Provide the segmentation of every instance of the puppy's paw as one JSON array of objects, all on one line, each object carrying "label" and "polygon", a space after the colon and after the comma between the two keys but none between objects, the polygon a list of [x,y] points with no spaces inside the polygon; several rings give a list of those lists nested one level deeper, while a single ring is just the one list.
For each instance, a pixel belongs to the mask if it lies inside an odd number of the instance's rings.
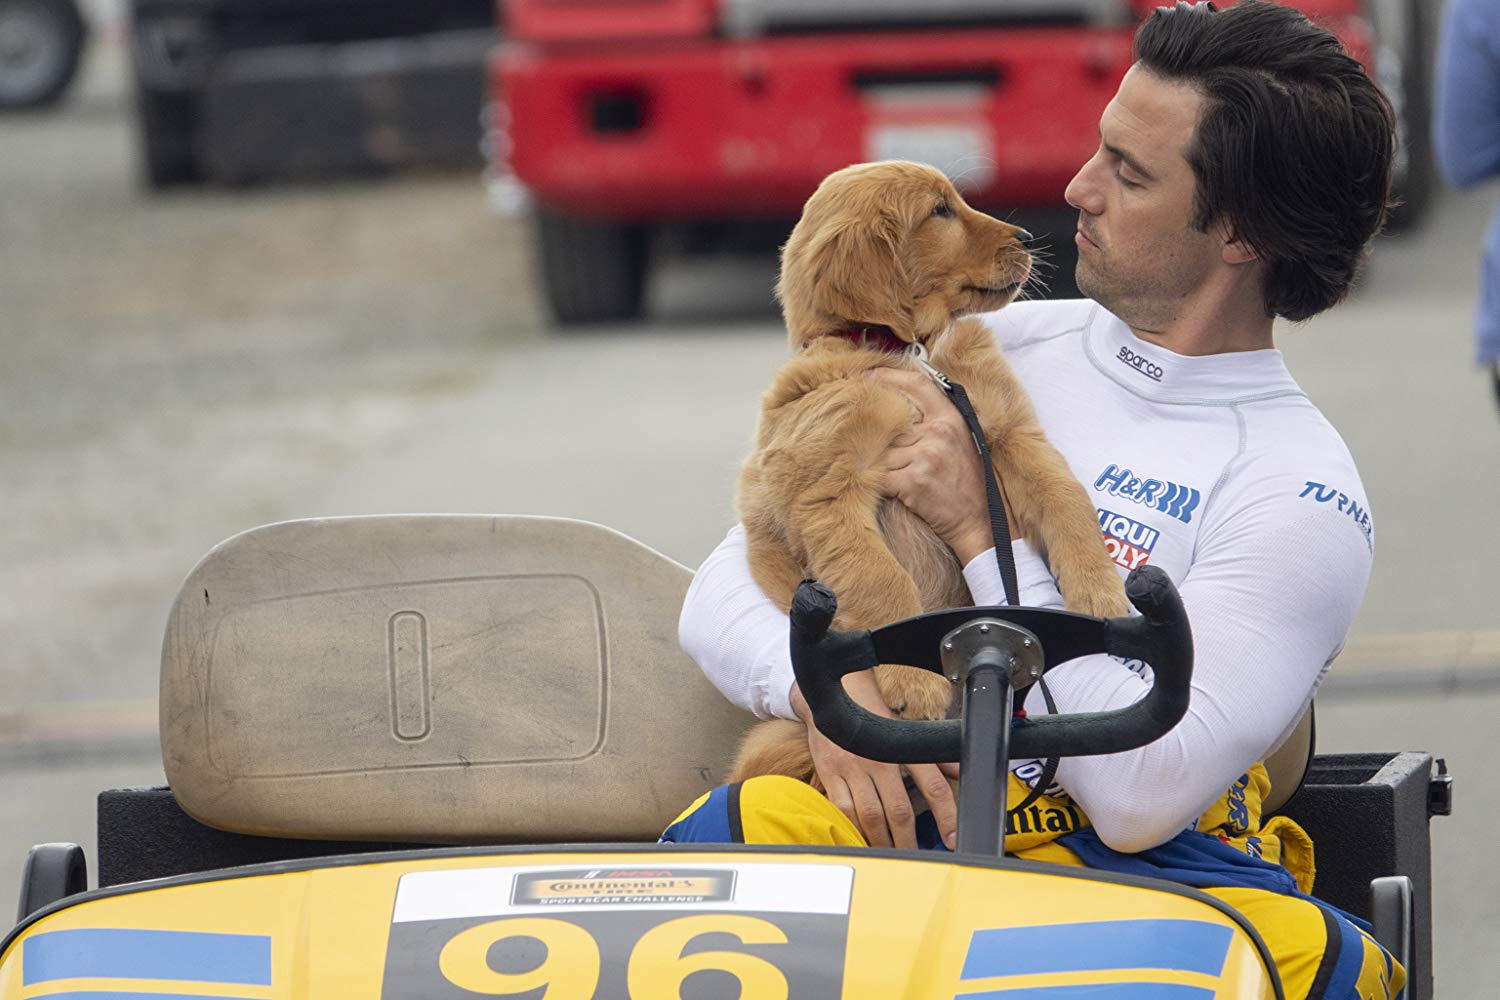
[{"label": "puppy's paw", "polygon": [[876,678],[886,702],[900,718],[928,720],[945,718],[954,695],[954,687],[944,676],[917,668],[901,665],[881,665],[876,668]]},{"label": "puppy's paw", "polygon": [[1102,618],[1119,617],[1129,613],[1130,606],[1125,594],[1123,582],[1111,566],[1105,572],[1090,574],[1077,574],[1068,579],[1060,581],[1060,587],[1067,610]]}]

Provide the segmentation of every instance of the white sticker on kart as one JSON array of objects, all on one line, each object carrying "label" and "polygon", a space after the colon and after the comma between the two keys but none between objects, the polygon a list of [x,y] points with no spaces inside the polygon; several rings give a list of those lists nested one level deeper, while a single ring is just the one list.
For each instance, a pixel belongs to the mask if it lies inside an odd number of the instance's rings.
[{"label": "white sticker on kart", "polygon": [[796,997],[800,1000],[838,1000],[842,995],[853,870],[840,864],[687,864],[470,868],[406,873],[400,879],[383,974],[381,1000],[459,1000],[477,995],[536,997],[541,990],[552,1000],[600,1000],[627,996],[680,997],[691,1000],[727,995]]},{"label": "white sticker on kart", "polygon": [[399,880],[393,917],[393,923],[593,909],[634,910],[671,908],[704,911],[848,914],[854,873],[850,866],[791,864],[655,865],[624,864],[600,866],[497,867],[410,872]]}]

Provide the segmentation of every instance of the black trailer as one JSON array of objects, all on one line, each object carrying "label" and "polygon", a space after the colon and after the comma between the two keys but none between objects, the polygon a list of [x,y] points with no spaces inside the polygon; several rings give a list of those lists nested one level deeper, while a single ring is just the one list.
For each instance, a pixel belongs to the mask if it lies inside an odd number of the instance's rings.
[{"label": "black trailer", "polygon": [[242,184],[286,176],[308,177],[391,170],[418,165],[479,164],[485,59],[496,38],[494,0],[153,0],[131,0],[131,55],[135,83],[143,178],[152,189],[204,181]]}]

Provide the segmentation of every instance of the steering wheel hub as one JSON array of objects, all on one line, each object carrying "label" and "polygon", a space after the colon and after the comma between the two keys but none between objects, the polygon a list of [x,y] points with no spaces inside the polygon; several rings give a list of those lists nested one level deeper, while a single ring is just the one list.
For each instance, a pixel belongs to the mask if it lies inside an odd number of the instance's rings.
[{"label": "steering wheel hub", "polygon": [[1000,651],[1008,668],[1011,687],[1018,689],[1027,687],[1041,677],[1045,663],[1042,644],[1033,632],[1019,625],[996,618],[977,618],[969,621],[945,635],[941,645],[941,660],[945,675],[955,684],[962,681],[975,657],[982,650],[991,649]]}]

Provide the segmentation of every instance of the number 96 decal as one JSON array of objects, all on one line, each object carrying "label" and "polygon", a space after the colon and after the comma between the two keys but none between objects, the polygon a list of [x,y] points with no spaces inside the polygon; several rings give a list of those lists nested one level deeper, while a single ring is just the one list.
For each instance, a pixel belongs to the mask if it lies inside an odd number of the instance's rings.
[{"label": "number 96 decal", "polygon": [[398,887],[381,1000],[441,1000],[478,997],[522,997],[533,1000],[837,1000],[841,993],[852,869],[836,865],[732,865],[692,868],[629,865],[584,869],[471,869],[407,873]]}]

